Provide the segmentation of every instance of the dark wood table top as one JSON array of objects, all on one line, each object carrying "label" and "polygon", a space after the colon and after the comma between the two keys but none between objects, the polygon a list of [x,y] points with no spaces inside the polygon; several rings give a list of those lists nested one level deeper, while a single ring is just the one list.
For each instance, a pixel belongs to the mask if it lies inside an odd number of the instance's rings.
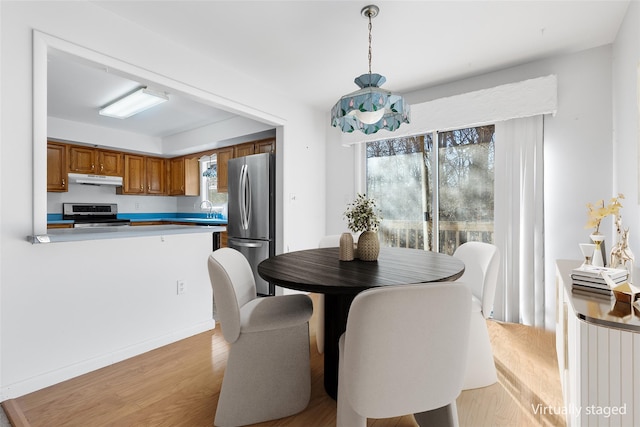
[{"label": "dark wood table top", "polygon": [[258,273],[264,279],[280,286],[297,290],[328,294],[355,294],[373,287],[457,280],[464,271],[464,263],[458,259],[451,256],[434,252],[415,249],[382,247],[377,261],[339,261],[339,247],[321,248],[285,253],[262,261],[258,267]]}]

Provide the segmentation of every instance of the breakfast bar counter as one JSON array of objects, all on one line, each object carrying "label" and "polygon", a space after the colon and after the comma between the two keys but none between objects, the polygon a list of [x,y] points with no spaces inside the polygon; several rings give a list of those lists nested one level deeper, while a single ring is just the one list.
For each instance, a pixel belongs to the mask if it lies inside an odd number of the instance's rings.
[{"label": "breakfast bar counter", "polygon": [[146,237],[179,234],[208,233],[225,232],[227,227],[221,226],[206,226],[174,225],[151,225],[147,226],[107,227],[75,228],[49,229],[46,234],[27,236],[27,241],[35,244],[95,240],[124,238],[139,237]]}]

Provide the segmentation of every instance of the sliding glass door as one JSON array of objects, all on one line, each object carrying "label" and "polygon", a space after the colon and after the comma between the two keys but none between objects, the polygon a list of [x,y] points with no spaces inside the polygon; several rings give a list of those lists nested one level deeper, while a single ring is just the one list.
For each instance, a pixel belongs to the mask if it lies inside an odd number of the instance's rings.
[{"label": "sliding glass door", "polygon": [[[482,126],[416,136],[370,142],[366,146],[366,191],[369,196],[375,198],[382,212],[383,219],[379,234],[382,245],[433,250],[450,254],[461,244],[467,241],[481,241],[493,243],[494,167],[494,126]],[[433,149],[437,140],[437,150]]]}]

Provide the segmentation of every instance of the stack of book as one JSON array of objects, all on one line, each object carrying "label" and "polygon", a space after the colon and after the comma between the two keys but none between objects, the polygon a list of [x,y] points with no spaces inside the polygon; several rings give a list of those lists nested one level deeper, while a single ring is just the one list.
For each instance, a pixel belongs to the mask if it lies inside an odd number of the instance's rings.
[{"label": "stack of book", "polygon": [[[583,266],[573,269],[571,274],[573,290],[581,292],[590,292],[605,295],[613,295],[612,289],[609,283],[613,282],[616,285],[627,281],[628,271],[625,269],[620,269],[601,267],[587,266]],[[608,274],[609,282],[604,278],[603,274]]]}]

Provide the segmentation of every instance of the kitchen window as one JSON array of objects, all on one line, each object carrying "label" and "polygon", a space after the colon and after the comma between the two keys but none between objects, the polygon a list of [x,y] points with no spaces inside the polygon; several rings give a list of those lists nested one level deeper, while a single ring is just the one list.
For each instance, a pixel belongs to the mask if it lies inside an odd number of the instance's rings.
[{"label": "kitchen window", "polygon": [[209,201],[214,206],[225,205],[227,202],[227,193],[218,192],[217,185],[218,181],[217,174],[217,158],[216,154],[211,154],[213,155],[200,158],[200,171],[201,189],[200,193],[202,202]]}]

